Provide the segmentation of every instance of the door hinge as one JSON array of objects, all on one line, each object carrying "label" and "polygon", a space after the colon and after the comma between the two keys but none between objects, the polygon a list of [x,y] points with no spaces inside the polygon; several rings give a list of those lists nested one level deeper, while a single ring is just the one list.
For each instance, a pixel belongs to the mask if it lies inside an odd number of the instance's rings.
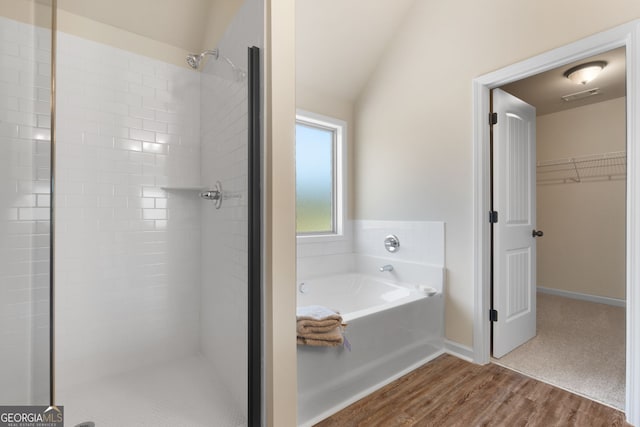
[{"label": "door hinge", "polygon": [[498,114],[495,112],[489,114],[489,123],[490,125],[494,125],[497,124],[498,120]]},{"label": "door hinge", "polygon": [[498,212],[496,211],[490,211],[489,214],[489,222],[493,224],[494,223],[498,223]]},{"label": "door hinge", "polygon": [[489,313],[490,321],[493,322],[497,322],[498,320],[498,311],[493,309],[490,309]]}]

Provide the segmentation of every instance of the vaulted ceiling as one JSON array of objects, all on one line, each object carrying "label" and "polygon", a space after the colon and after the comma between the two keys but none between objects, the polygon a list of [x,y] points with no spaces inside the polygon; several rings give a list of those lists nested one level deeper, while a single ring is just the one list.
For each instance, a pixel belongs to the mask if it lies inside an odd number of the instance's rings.
[{"label": "vaulted ceiling", "polygon": [[[373,3],[369,0],[296,0],[296,82],[299,88],[309,88],[316,92],[352,101],[357,99],[377,65],[386,58],[386,50],[415,0],[386,0]],[[59,9],[122,29],[193,52],[211,47],[212,40],[222,35],[227,23],[244,0],[59,0]],[[623,49],[617,49],[590,59],[608,61],[607,66],[600,77],[585,86],[578,86],[563,77],[562,73],[575,63],[507,85],[504,89],[536,106],[539,115],[571,108],[622,96],[625,90],[625,58]],[[560,96],[597,86],[602,94],[569,103],[561,100]]]},{"label": "vaulted ceiling", "polygon": [[298,86],[312,89],[317,92],[336,96],[342,99],[355,100],[365,85],[369,77],[379,62],[385,59],[385,51],[414,0],[386,0],[382,1],[360,0],[296,0],[296,82]]},{"label": "vaulted ceiling", "polygon": [[[385,58],[385,51],[402,20],[415,0],[385,0],[381,2],[372,2],[368,0],[296,0],[296,62],[297,84],[316,91],[352,101],[357,98],[377,64]],[[58,0],[59,9],[193,52],[212,47],[208,46],[215,37],[210,26],[226,27],[226,21],[244,0]],[[217,28],[219,36],[225,28]]]}]

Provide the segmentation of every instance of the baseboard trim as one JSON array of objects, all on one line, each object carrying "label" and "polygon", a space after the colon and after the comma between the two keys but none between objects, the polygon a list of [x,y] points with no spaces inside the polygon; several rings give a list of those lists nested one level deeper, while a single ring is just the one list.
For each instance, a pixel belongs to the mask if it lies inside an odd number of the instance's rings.
[{"label": "baseboard trim", "polygon": [[604,304],[620,307],[626,307],[626,301],[621,299],[612,298],[593,295],[549,288],[541,287],[537,287],[537,292],[553,295],[574,299]]},{"label": "baseboard trim", "polygon": [[467,361],[474,363],[474,353],[473,348],[445,339],[444,344],[445,351],[446,353]]}]

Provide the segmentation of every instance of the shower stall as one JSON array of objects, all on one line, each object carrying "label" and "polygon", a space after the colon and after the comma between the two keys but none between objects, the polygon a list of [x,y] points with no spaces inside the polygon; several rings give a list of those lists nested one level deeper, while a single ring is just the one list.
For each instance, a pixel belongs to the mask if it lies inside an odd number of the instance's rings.
[{"label": "shower stall", "polygon": [[[156,5],[146,1],[115,2],[58,0],[2,0],[0,16],[0,405],[62,406],[67,426],[223,426],[260,425],[261,408],[261,139],[262,60],[264,8],[262,0],[241,0],[220,6],[217,2],[175,0],[165,13],[176,19],[191,19],[182,27],[197,26],[200,42],[192,50],[163,36],[177,30],[169,26],[156,39],[138,23],[163,15],[144,8]],[[128,7],[107,15],[105,4],[117,11],[120,3]],[[182,8],[192,8],[191,13],[177,13]]]}]

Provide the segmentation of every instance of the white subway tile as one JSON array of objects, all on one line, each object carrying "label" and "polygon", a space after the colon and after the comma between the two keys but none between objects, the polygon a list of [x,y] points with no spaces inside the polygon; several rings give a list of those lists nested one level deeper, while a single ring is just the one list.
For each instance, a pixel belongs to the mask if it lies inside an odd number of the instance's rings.
[{"label": "white subway tile", "polygon": [[139,207],[145,209],[152,209],[156,208],[155,202],[156,198],[136,198],[138,199],[133,199],[132,203],[130,198],[130,205],[134,204]]},{"label": "white subway tile", "polygon": [[37,71],[38,75],[44,76],[48,77],[51,76],[51,64],[47,63],[38,63],[37,66]]},{"label": "white subway tile", "polygon": [[[11,110],[16,111],[20,110],[20,106],[19,99],[16,97],[5,96],[7,97],[0,97],[0,109],[5,110]],[[32,113],[31,111],[27,110],[25,111],[28,113]],[[26,110],[21,110],[24,111]]]},{"label": "white subway tile", "polygon": [[164,154],[168,153],[167,152],[167,145],[163,144],[158,144],[150,142],[143,142],[143,151],[151,153]]},{"label": "white subway tile", "polygon": [[127,182],[131,185],[151,186],[154,185],[154,178],[153,176],[141,175],[127,175]]},{"label": "white subway tile", "polygon": [[120,220],[126,220],[130,221],[134,220],[138,220],[142,218],[142,210],[137,208],[125,207],[116,207],[114,210],[114,218]]},{"label": "white subway tile", "polygon": [[153,219],[154,220],[163,220],[167,218],[167,210],[165,209],[143,209],[143,218],[149,220]]},{"label": "white subway tile", "polygon": [[117,138],[115,141],[115,149],[134,151],[142,151],[142,142],[134,140]]},{"label": "white subway tile", "polygon": [[29,221],[38,220],[49,220],[50,210],[47,208],[18,208],[18,216],[19,220]]},{"label": "white subway tile", "polygon": [[155,95],[155,89],[152,87],[144,86],[140,84],[134,83],[130,83],[129,86],[129,92],[133,94],[142,96],[144,100],[144,98],[153,98]]},{"label": "white subway tile", "polygon": [[99,124],[99,134],[105,136],[111,136],[115,138],[125,138],[123,139],[129,138],[129,128],[121,126],[116,118],[116,124],[114,125],[108,124],[110,123]]},{"label": "white subway tile", "polygon": [[144,119],[142,128],[145,130],[150,131],[157,132],[166,133],[168,128],[167,123],[163,123],[158,121],[145,120]]},{"label": "white subway tile", "polygon": [[154,198],[161,197],[165,197],[166,193],[165,191],[159,188],[153,187],[143,187],[142,191],[143,197],[149,197]]},{"label": "white subway tile", "polygon": [[85,132],[84,135],[84,144],[91,145],[101,147],[114,147],[114,138],[111,136],[107,136],[96,134]]},{"label": "white subway tile", "polygon": [[161,78],[153,77],[148,75],[143,75],[143,86],[144,86],[156,89],[165,90],[167,89],[167,80],[163,78]]},{"label": "white subway tile", "polygon": [[155,175],[155,186],[162,187],[166,187],[170,185],[169,177],[167,176]]},{"label": "white subway tile", "polygon": [[[49,129],[51,125],[51,119],[50,115],[33,115],[29,114],[26,119],[23,123],[28,125],[35,126],[39,128],[44,128]],[[33,117],[37,117],[34,124]]]},{"label": "white subway tile", "polygon": [[142,105],[142,95],[120,91],[116,91],[114,96],[114,100],[128,106],[132,107],[136,107],[140,108]]},{"label": "white subway tile", "polygon": [[167,144],[176,144],[180,143],[180,137],[177,135],[172,135],[164,133],[156,132],[156,143]]},{"label": "white subway tile", "polygon": [[117,123],[122,126],[129,128],[142,129],[143,127],[143,119],[138,117],[132,117],[124,115],[123,116],[119,116],[116,120],[116,124]]},{"label": "white subway tile", "polygon": [[138,198],[142,197],[142,189],[140,186],[136,185],[125,184],[125,185],[113,185],[114,191],[114,195],[118,196],[122,195],[123,196],[129,196],[130,200],[134,197]]},{"label": "white subway tile", "polygon": [[127,196],[98,196],[98,201],[97,206],[100,207],[127,208]]},{"label": "white subway tile", "polygon": [[3,208],[0,212],[2,213],[2,217],[0,217],[3,221],[17,221],[18,219],[18,209],[16,208]]},{"label": "white subway tile", "polygon": [[154,97],[148,97],[144,96],[142,102],[143,108],[154,110],[165,111],[169,111],[169,106],[167,101],[159,100]]},{"label": "white subway tile", "polygon": [[19,135],[19,128],[18,124],[12,123],[0,123],[0,136],[10,138],[17,138]]},{"label": "white subway tile", "polygon": [[153,120],[155,117],[155,111],[151,109],[140,107],[134,106],[130,106],[129,109],[129,113],[131,117],[139,118],[144,119],[149,119]]},{"label": "white subway tile", "polygon": [[155,142],[155,134],[154,132],[138,129],[130,129],[130,130],[129,134],[131,139],[149,142]]}]

